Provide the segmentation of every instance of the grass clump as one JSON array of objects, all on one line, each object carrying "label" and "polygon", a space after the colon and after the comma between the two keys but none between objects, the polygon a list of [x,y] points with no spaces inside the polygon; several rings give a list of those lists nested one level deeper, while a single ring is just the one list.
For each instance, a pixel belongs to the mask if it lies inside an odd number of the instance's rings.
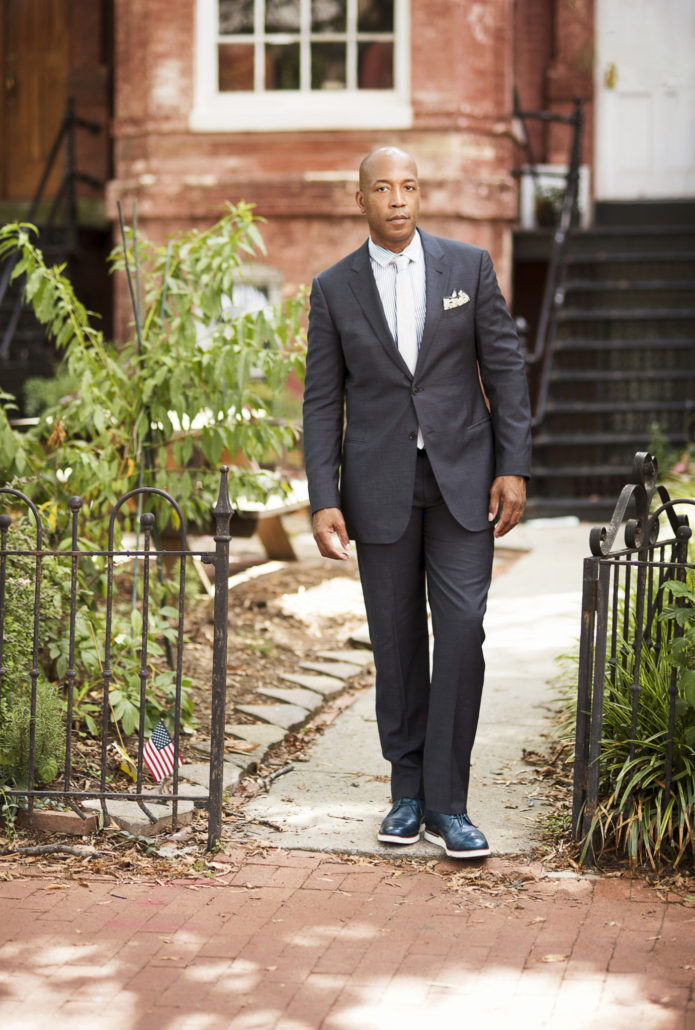
[{"label": "grass clump", "polygon": [[631,864],[656,869],[666,865],[677,866],[685,861],[695,864],[695,611],[695,578],[692,573],[687,583],[671,580],[663,584],[664,596],[670,598],[658,617],[666,638],[659,647],[646,635],[641,646],[638,685],[635,689],[635,648],[624,641],[618,641],[618,662],[607,668],[603,715],[599,801],[584,842],[582,860],[591,852],[596,857],[610,850],[627,856]]}]

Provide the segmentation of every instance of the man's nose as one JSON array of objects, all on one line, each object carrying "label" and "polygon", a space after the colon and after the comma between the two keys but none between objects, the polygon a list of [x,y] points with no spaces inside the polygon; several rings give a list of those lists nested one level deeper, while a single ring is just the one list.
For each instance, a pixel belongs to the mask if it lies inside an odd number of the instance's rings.
[{"label": "man's nose", "polygon": [[403,206],[405,203],[405,196],[403,191],[402,191],[397,187],[393,189],[391,201],[392,201],[392,206]]}]

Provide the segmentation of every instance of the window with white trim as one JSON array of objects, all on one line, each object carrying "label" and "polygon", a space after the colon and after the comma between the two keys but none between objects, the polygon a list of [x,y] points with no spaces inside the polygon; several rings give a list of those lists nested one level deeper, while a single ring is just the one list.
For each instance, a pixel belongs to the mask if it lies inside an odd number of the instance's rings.
[{"label": "window with white trim", "polygon": [[362,128],[405,128],[412,122],[409,94],[409,0],[197,0],[195,98],[191,121],[193,130],[231,131]]}]

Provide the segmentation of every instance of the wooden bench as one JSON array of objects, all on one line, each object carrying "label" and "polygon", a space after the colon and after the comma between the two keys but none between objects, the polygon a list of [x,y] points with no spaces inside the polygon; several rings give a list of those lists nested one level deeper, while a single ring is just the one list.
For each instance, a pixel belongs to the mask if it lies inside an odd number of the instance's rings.
[{"label": "wooden bench", "polygon": [[297,557],[289,535],[283,523],[283,517],[298,512],[309,512],[309,500],[306,479],[290,480],[291,494],[275,497],[264,503],[248,501],[243,498],[236,499],[235,513],[230,522],[230,532],[233,537],[250,537],[256,534],[262,542],[269,560],[288,561],[296,561]]}]

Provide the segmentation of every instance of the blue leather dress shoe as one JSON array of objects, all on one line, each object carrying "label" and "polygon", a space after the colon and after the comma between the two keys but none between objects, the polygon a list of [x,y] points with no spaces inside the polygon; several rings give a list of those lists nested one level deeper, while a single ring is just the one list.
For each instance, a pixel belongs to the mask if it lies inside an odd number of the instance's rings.
[{"label": "blue leather dress shoe", "polygon": [[458,858],[480,858],[490,855],[490,848],[484,834],[472,823],[467,814],[447,814],[435,813],[427,811],[425,815],[425,839],[443,848],[449,857]]},{"label": "blue leather dress shoe", "polygon": [[411,798],[402,798],[395,802],[390,811],[384,819],[378,833],[378,840],[382,842],[406,845],[419,841],[424,806],[419,800]]}]

